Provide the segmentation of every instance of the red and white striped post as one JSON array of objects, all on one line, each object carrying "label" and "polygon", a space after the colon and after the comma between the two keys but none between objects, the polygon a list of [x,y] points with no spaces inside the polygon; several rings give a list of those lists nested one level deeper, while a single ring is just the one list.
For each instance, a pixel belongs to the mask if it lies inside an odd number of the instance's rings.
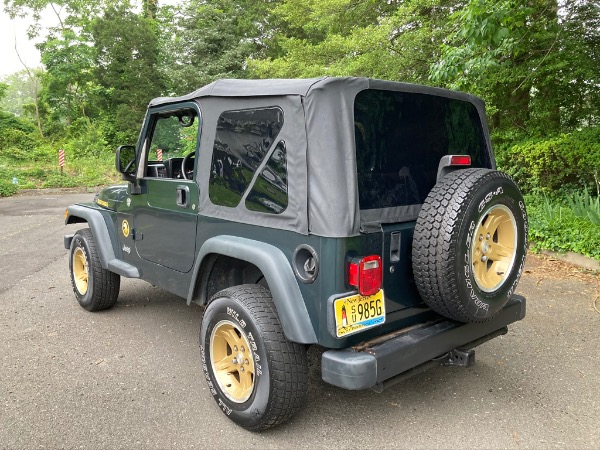
[{"label": "red and white striped post", "polygon": [[65,154],[63,149],[59,149],[59,163],[61,174],[62,176],[63,172],[63,169],[65,165]]},{"label": "red and white striped post", "polygon": [[157,160],[159,161],[163,161],[163,153],[162,149],[157,149]]}]

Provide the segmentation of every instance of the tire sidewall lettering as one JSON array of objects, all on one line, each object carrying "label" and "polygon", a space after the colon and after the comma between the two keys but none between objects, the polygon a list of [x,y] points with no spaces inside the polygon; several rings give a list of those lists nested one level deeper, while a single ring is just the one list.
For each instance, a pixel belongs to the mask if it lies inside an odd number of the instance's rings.
[{"label": "tire sidewall lettering", "polygon": [[525,233],[524,234],[524,245],[525,251],[528,247],[528,234],[529,230],[528,223],[528,218],[524,202],[521,199],[519,202],[519,207],[522,219],[523,219],[524,229]]},{"label": "tire sidewall lettering", "polygon": [[[468,168],[454,171],[441,179],[429,193],[420,211],[414,230],[412,259],[414,279],[421,297],[428,306],[439,314],[460,322],[484,322],[490,319],[502,309],[514,292],[523,270],[528,241],[527,237],[528,225],[525,206],[521,192],[510,176],[496,170],[484,168]],[[473,258],[482,257],[489,251],[489,246],[481,244],[476,234],[485,215],[497,206],[502,207],[511,217],[515,230],[514,241],[510,229],[505,237],[511,240],[503,243],[509,246],[514,242],[514,249],[497,249],[505,256],[513,255],[510,266],[502,269],[501,277],[485,283],[482,286],[496,286],[489,290],[477,284],[479,277],[487,268],[483,266],[473,265]],[[501,221],[488,226],[490,234],[503,222]],[[494,245],[495,236],[488,244]],[[489,261],[483,257],[482,262]]]},{"label": "tire sidewall lettering", "polygon": [[[250,317],[241,306],[235,304],[234,300],[227,298],[217,298],[207,306],[201,328],[201,340],[200,345],[202,369],[210,391],[218,406],[226,415],[231,417],[235,422],[251,427],[268,407],[270,386],[268,366],[260,363],[266,359],[266,350],[260,336],[260,332]],[[214,327],[221,320],[228,320],[238,324],[249,343],[253,353],[255,370],[254,389],[249,399],[242,403],[236,403],[230,400],[221,390],[212,371],[210,357],[209,343],[208,341]]]},{"label": "tire sidewall lettering", "polygon": [[[457,277],[457,286],[462,293],[465,308],[478,319],[484,319],[495,315],[513,295],[523,270],[525,260],[527,244],[526,234],[528,229],[525,207],[522,200],[516,201],[514,195],[521,193],[515,192],[512,184],[504,185],[504,179],[498,177],[488,189],[475,195],[469,203],[465,217],[472,218],[462,232],[459,228],[457,232],[463,234],[464,238],[457,241],[463,242],[462,261],[462,267],[456,272],[463,275]],[[488,293],[481,290],[477,285],[474,278],[472,257],[473,253],[472,244],[477,225],[481,220],[485,211],[496,205],[502,205],[508,208],[516,219],[517,229],[516,258],[504,284],[494,291]]]},{"label": "tire sidewall lettering", "polygon": [[234,308],[227,306],[227,314],[236,320],[242,329],[246,338],[250,345],[253,353],[255,364],[255,377],[258,378],[262,375],[262,368],[258,362],[260,361],[260,357],[258,353],[258,346],[255,338],[251,331],[246,330],[247,325],[246,321],[242,318],[240,318],[240,314]]},{"label": "tire sidewall lettering", "polygon": [[483,200],[479,203],[478,208],[478,212],[480,215],[490,201],[496,196],[501,195],[504,191],[502,186],[500,186],[494,191],[492,191],[486,194]]},{"label": "tire sidewall lettering", "polygon": [[207,381],[208,385],[210,391],[213,396],[217,396],[218,394],[217,390],[215,389],[215,385],[212,379],[208,370],[207,363],[207,359],[205,353],[205,349],[203,345],[200,345],[201,359],[201,363],[205,377]]}]

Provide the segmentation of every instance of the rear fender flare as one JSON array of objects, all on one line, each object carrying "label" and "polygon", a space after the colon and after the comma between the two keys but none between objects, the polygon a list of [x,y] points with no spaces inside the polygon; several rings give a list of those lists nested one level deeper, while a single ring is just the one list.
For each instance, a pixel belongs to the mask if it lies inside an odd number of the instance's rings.
[{"label": "rear fender flare", "polygon": [[250,239],[227,235],[221,235],[209,239],[202,245],[194,266],[194,271],[188,295],[187,304],[191,304],[194,296],[196,283],[204,260],[214,254],[227,256],[249,262],[257,266],[265,277],[272,295],[279,318],[286,337],[289,341],[305,344],[317,343],[317,339],[301,292],[289,262],[281,250],[273,245]]}]

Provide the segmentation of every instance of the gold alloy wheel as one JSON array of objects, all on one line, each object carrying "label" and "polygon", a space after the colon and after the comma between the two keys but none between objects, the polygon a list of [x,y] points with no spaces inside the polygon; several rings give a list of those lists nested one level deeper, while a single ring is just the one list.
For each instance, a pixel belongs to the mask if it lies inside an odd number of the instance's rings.
[{"label": "gold alloy wheel", "polygon": [[76,287],[79,294],[84,295],[86,294],[88,289],[89,269],[87,257],[84,251],[81,247],[77,247],[73,254],[73,274]]},{"label": "gold alloy wheel", "polygon": [[236,324],[228,320],[222,320],[216,324],[212,332],[210,340],[210,357],[212,370],[216,377],[221,391],[232,401],[236,403],[242,403],[249,399],[254,389],[254,357],[246,337]]},{"label": "gold alloy wheel", "polygon": [[517,227],[515,218],[512,212],[504,205],[494,205],[484,213],[476,228],[472,244],[472,259],[474,279],[479,289],[485,292],[492,292],[499,288],[506,280],[511,271],[515,261],[517,237]]}]

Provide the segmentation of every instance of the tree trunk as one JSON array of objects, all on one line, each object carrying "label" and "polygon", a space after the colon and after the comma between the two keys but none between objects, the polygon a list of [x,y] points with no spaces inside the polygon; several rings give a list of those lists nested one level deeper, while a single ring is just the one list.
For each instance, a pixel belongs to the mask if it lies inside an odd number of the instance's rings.
[{"label": "tree trunk", "polygon": [[40,136],[40,137],[44,138],[43,130],[42,130],[40,113],[39,108],[39,101],[38,80],[29,68],[24,62],[21,57],[18,51],[15,37],[15,50],[17,54],[19,60],[25,69],[27,74],[28,78],[32,84],[34,92],[34,103],[36,119],[37,126]]},{"label": "tree trunk", "polygon": [[149,20],[150,19],[155,19],[158,7],[158,0],[143,0],[143,12]]}]

